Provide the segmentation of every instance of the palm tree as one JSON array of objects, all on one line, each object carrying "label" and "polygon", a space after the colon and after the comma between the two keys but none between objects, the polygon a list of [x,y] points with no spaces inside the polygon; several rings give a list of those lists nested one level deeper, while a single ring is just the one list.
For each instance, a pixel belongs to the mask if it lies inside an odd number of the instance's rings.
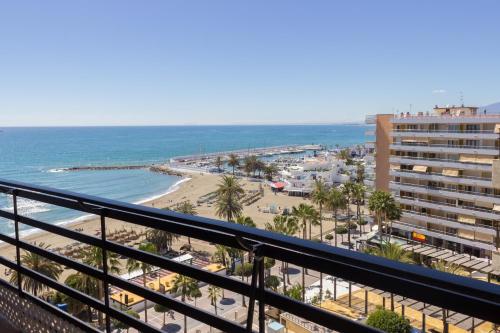
[{"label": "palm tree", "polygon": [[261,172],[265,171],[266,167],[266,164],[262,161],[258,159],[257,159],[254,166],[256,171],[258,171],[258,175],[260,179],[261,173]]},{"label": "palm tree", "polygon": [[[323,209],[324,205],[327,203],[328,197],[328,188],[323,180],[316,180],[314,188],[311,194],[311,196],[313,203],[317,204],[319,209],[319,215],[320,237],[320,241],[323,242],[323,223],[322,225]],[[323,274],[324,273],[320,272],[320,291],[319,296],[322,300],[323,282]]]},{"label": "palm tree", "polygon": [[194,298],[194,302],[195,308],[197,305],[197,299],[201,297],[202,295],[201,291],[197,285],[191,292],[190,297]]},{"label": "palm tree", "polygon": [[372,248],[367,251],[370,254],[382,257],[388,259],[405,263],[414,263],[413,257],[411,252],[403,250],[399,244],[387,242],[383,242],[379,247]]},{"label": "palm tree", "polygon": [[239,160],[238,156],[234,154],[230,154],[229,157],[228,161],[228,165],[232,167],[232,173],[234,176],[235,172],[235,167],[239,166],[240,163]]},{"label": "palm tree", "polygon": [[[266,223],[265,228],[266,230],[270,231],[289,236],[291,236],[297,233],[299,227],[297,218],[293,216],[276,215],[273,220],[273,224]],[[287,282],[285,274],[289,279],[288,270],[285,263],[283,260],[281,269],[283,277],[283,289],[286,293],[286,284]]]},{"label": "palm tree", "polygon": [[215,315],[217,315],[217,301],[221,294],[220,288],[216,286],[211,285],[208,289],[208,297],[210,300],[212,306],[214,306]]},{"label": "palm tree", "polygon": [[[178,274],[173,282],[171,290],[174,293],[179,293],[181,296],[181,301],[185,304],[186,298],[191,296],[193,290],[198,288],[198,282],[190,277]],[[187,318],[184,313],[184,333],[187,333]]]},{"label": "palm tree", "polygon": [[255,155],[251,155],[244,158],[244,169],[248,177],[252,173],[255,175],[257,164],[258,159],[257,158]]},{"label": "palm tree", "polygon": [[[350,181],[346,183],[345,183],[342,190],[346,198],[346,204],[347,204],[346,208],[348,220],[349,224],[351,220],[350,209],[350,204],[351,200],[354,196],[355,187],[355,183],[354,183]],[[348,225],[347,230],[348,228],[348,248],[350,251],[351,247],[351,229]]]},{"label": "palm tree", "polygon": [[[309,221],[309,239],[311,239],[311,225],[317,223],[318,219],[317,212],[313,206],[301,203],[298,207],[292,207],[292,216],[296,217],[300,222],[300,226],[302,229],[303,235],[303,239],[307,239],[307,232],[306,230]],[[308,274],[306,268],[302,268],[302,285],[305,286],[305,274]],[[305,301],[305,288],[302,288],[302,300]]]},{"label": "palm tree", "polygon": [[466,275],[466,271],[459,265],[452,263],[447,263],[447,262],[443,260],[438,260],[440,261],[433,262],[430,267],[434,269],[438,270],[442,272],[463,276]]},{"label": "palm tree", "polygon": [[[334,222],[334,230],[337,230],[338,225],[337,215],[338,217],[338,212],[340,209],[344,209],[346,206],[346,200],[344,195],[341,191],[336,188],[333,188],[329,191],[327,203],[328,208],[332,210],[333,214]],[[334,245],[337,246],[337,238],[335,233],[335,236]]]},{"label": "palm tree", "polygon": [[365,176],[365,168],[363,164],[364,163],[358,162],[356,165],[356,182],[360,184],[361,184],[364,182]]},{"label": "palm tree", "polygon": [[[240,225],[256,228],[256,225],[252,219],[253,218],[242,216],[238,216],[235,222]],[[240,250],[239,249],[240,260],[240,264],[243,265],[244,263],[244,251]],[[242,293],[242,307],[246,307],[245,297]],[[241,278],[243,282],[244,277],[242,273]]]},{"label": "palm tree", "polygon": [[170,251],[172,247],[173,241],[179,239],[179,235],[177,234],[162,230],[156,229],[147,229],[146,234],[146,238],[147,242],[154,244],[156,248],[156,253],[164,253]]},{"label": "palm tree", "polygon": [[[361,218],[361,206],[363,203],[365,198],[366,190],[365,186],[361,183],[356,183],[352,188],[352,196],[356,203],[356,213],[358,225],[362,225],[360,224]],[[361,227],[360,229],[360,236],[361,234]]]},{"label": "palm tree", "polygon": [[[46,258],[35,253],[25,251],[20,259],[22,266],[46,276],[56,281],[62,272],[62,268],[59,264],[49,260]],[[33,293],[34,296],[37,296],[39,291],[48,290],[48,287],[39,281],[28,276],[24,275],[21,280],[22,282],[22,288]],[[14,272],[10,279],[10,282],[17,285],[19,280],[17,271]],[[42,241],[38,246],[43,249],[47,249],[51,246],[49,244],[45,245]],[[36,243],[34,243],[35,247]]]},{"label": "palm tree", "polygon": [[[192,201],[185,201],[183,202],[178,204],[175,210],[178,212],[185,214],[192,215],[197,215],[197,211],[195,206],[190,202]],[[191,244],[191,240],[189,236],[188,239],[188,244]]]},{"label": "palm tree", "polygon": [[163,313],[163,325],[161,326],[165,326],[166,322],[166,313],[172,311],[169,308],[163,305],[159,304],[155,304],[154,308],[155,312]]},{"label": "palm tree", "polygon": [[[143,282],[143,286],[146,287],[147,278],[147,274],[149,274],[154,268],[154,266],[146,263],[138,261],[132,258],[128,258],[126,266],[129,273],[130,273],[139,269],[142,271]],[[156,246],[151,243],[144,243],[139,245],[138,249],[145,252],[152,253],[156,253]],[[148,299],[144,298],[145,312],[145,322],[147,323],[148,319],[147,312],[147,300]]]},{"label": "palm tree", "polygon": [[271,181],[272,181],[274,175],[278,173],[278,168],[275,163],[271,163],[264,168],[264,173],[267,179]]},{"label": "palm tree", "polygon": [[[98,296],[98,280],[88,275],[87,275],[80,272],[69,275],[64,282],[68,286],[74,289],[84,293],[95,298],[99,297]],[[77,316],[81,313],[86,309],[87,313],[88,321],[91,322],[92,320],[92,309],[90,306],[83,303],[71,297],[67,297],[65,301],[68,305],[69,311]]]},{"label": "palm tree", "polygon": [[221,168],[223,164],[223,162],[221,156],[217,156],[215,160],[215,165],[217,168],[219,173],[220,171],[221,173]]},{"label": "palm tree", "polygon": [[378,230],[380,241],[382,241],[382,226],[385,220],[388,215],[395,211],[396,204],[394,199],[391,194],[380,190],[375,190],[369,198],[369,202],[368,206],[371,211],[375,212],[375,218],[378,226]]},{"label": "palm tree", "polygon": [[227,251],[227,247],[219,244],[215,244],[216,250],[212,257],[212,261],[222,264],[223,266],[227,268],[227,255],[228,255]]},{"label": "palm tree", "polygon": [[[93,246],[88,249],[82,251],[82,262],[90,266],[92,266],[100,270],[104,269],[103,268],[103,252],[101,248]],[[120,274],[120,264],[117,253],[106,252],[107,262],[107,268],[109,273],[116,274]],[[97,298],[101,301],[104,297],[104,286],[101,281],[96,279],[95,282],[98,288],[97,291]],[[103,313],[99,311],[98,316],[98,322],[100,326],[103,324]]]},{"label": "palm tree", "polygon": [[323,235],[322,214],[324,205],[327,203],[328,197],[328,189],[324,181],[322,180],[316,180],[315,183],[314,188],[311,194],[311,196],[313,203],[317,204],[319,209],[319,216],[320,236],[320,240],[323,241]]},{"label": "palm tree", "polygon": [[229,221],[233,221],[234,218],[240,216],[243,209],[240,201],[244,193],[243,189],[236,178],[233,176],[229,176],[225,175],[221,177],[221,181],[218,186],[217,193],[216,212],[219,217],[225,218]]}]

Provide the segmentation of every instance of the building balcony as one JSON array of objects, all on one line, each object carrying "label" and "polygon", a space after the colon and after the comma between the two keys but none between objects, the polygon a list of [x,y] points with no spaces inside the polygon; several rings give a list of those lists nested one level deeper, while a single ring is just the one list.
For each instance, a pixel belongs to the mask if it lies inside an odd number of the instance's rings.
[{"label": "building balcony", "polygon": [[487,155],[495,157],[499,155],[499,149],[494,146],[463,146],[451,145],[437,144],[415,143],[395,143],[390,145],[390,149],[398,151],[420,152],[435,153],[450,153],[457,154],[480,155]]},{"label": "building balcony", "polygon": [[[233,333],[266,332],[266,326],[272,322],[267,317],[278,310],[286,312],[333,331],[375,333],[379,331],[365,325],[366,311],[361,317],[351,318],[333,310],[329,310],[285,296],[266,287],[264,258],[272,258],[278,262],[286,262],[296,267],[305,268],[373,289],[377,289],[455,312],[462,316],[475,318],[476,322],[499,322],[500,304],[500,286],[444,273],[415,265],[410,265],[358,252],[227,222],[110,200],[87,195],[17,182],[0,180],[0,193],[12,199],[13,211],[0,210],[0,217],[12,221],[16,230],[15,235],[0,234],[0,240],[12,246],[18,254],[31,253],[71,271],[90,278],[103,288],[101,296],[92,296],[86,292],[79,291],[75,285],[67,284],[38,272],[21,260],[0,255],[0,264],[16,273],[20,282],[30,279],[30,283],[13,284],[0,278],[0,311],[10,324],[24,331],[26,327],[42,326],[30,331],[85,332],[115,332],[118,328],[115,321],[138,331],[161,333],[163,328],[127,314],[132,307],[127,300],[115,306],[117,288],[125,294],[140,300],[142,306],[158,304],[193,319],[203,326],[202,333],[214,330]],[[192,243],[203,242],[208,247],[218,244],[241,251],[251,258],[252,270],[247,283],[239,277],[210,271],[194,263],[182,263],[170,257],[140,250],[137,246],[145,241],[131,244],[121,242],[110,235],[110,229],[117,220],[139,229],[146,228],[191,238]],[[163,275],[148,277],[148,284],[144,286],[142,276],[138,281],[120,276],[108,269],[108,260],[111,254],[166,271],[173,275],[189,277],[199,282],[222,288],[228,292],[246,297],[248,302],[243,318],[228,318],[213,311],[211,304],[204,308],[182,300],[169,289],[169,283],[160,281]],[[18,199],[27,199],[95,216],[101,225],[96,234],[89,234],[61,225],[52,224],[23,215],[17,208]],[[62,237],[75,243],[69,250],[82,246],[95,250],[103,256],[102,267],[86,264],[72,255],[32,243],[19,230],[19,225],[27,225],[50,233],[52,237]],[[50,290],[65,295],[91,314],[88,321],[79,318],[48,301],[28,287],[34,283],[43,285]],[[98,316],[103,319],[102,324],[97,323]],[[447,319],[443,318],[444,326],[448,325]]]},{"label": "building balcony", "polygon": [[416,164],[421,165],[432,167],[445,167],[463,170],[472,170],[488,172],[492,172],[492,164],[481,160],[473,162],[464,161],[448,159],[430,158],[417,157],[403,156],[398,156],[394,155],[389,158],[390,164],[401,164],[412,165]]},{"label": "building balcony", "polygon": [[478,115],[456,116],[434,115],[402,115],[404,116],[397,115],[392,118],[391,122],[395,124],[485,124],[496,124],[500,122],[500,114],[490,114],[492,115],[476,114]]},{"label": "building balcony", "polygon": [[482,187],[491,188],[492,186],[492,180],[488,178],[475,177],[467,176],[446,176],[441,173],[420,172],[409,170],[400,169],[398,170],[390,170],[390,174],[391,176],[425,180],[436,181],[446,183],[459,184],[473,186],[478,186]]},{"label": "building balcony", "polygon": [[466,191],[448,188],[437,187],[431,186],[397,182],[393,181],[390,181],[389,188],[394,191],[405,191],[412,192],[420,194],[425,194],[439,196],[447,198],[459,199],[467,201],[478,202],[482,202],[490,204],[495,204],[500,205],[500,196],[496,195],[479,192]]},{"label": "building balcony", "polygon": [[456,234],[447,233],[443,231],[439,230],[434,230],[425,228],[414,224],[410,222],[402,221],[396,221],[391,225],[395,228],[408,232],[415,232],[426,235],[426,236],[462,244],[475,248],[479,248],[488,251],[495,251],[496,247],[490,242],[485,242],[477,240],[472,240],[464,237],[460,237]]},{"label": "building balcony", "polygon": [[[460,215],[471,216],[473,219],[480,218],[490,219],[494,221],[500,218],[500,214],[490,213],[483,211],[467,209],[461,206],[455,206],[426,200],[402,197],[398,197],[397,201],[402,204],[411,205],[418,207],[433,209],[439,211],[440,210],[453,213]],[[481,233],[489,235],[496,235],[496,227],[471,223],[461,222],[460,220],[437,215],[426,214],[414,211],[404,210],[405,216],[414,217],[421,221],[442,225],[452,228],[462,229]],[[484,213],[486,217],[480,216],[481,213]]]},{"label": "building balcony", "polygon": [[484,130],[474,130],[464,131],[442,130],[420,130],[412,129],[398,130],[394,129],[391,134],[392,137],[402,138],[406,137],[415,138],[432,138],[455,139],[488,140],[494,140],[499,139],[499,135],[493,132],[493,130],[488,131]]}]

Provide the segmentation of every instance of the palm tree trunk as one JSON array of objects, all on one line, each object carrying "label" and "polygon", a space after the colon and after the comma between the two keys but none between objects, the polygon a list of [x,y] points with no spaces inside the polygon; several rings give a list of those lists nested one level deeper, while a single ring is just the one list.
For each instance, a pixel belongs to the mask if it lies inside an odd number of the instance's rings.
[{"label": "palm tree trunk", "polygon": [[165,326],[166,320],[166,312],[162,312],[164,313],[163,318],[163,326]]},{"label": "palm tree trunk", "polygon": [[[307,225],[306,221],[304,221],[303,232],[303,239],[306,240],[307,238]],[[307,269],[303,267],[302,266],[302,271],[304,275],[304,271],[305,269],[305,273],[308,274]]]},{"label": "palm tree trunk", "polygon": [[[98,283],[98,299],[101,300],[102,300],[103,296],[103,286],[100,280]],[[100,310],[98,313],[98,323],[99,327],[102,327],[103,323],[103,314]]]},{"label": "palm tree trunk", "polygon": [[[242,283],[244,280],[244,273],[243,269],[244,261],[244,254],[242,251],[242,254],[240,258],[241,272],[241,277]],[[245,297],[242,293],[242,306],[245,307],[246,307]]]},{"label": "palm tree trunk", "polygon": [[337,210],[335,210],[334,215],[334,230],[335,239],[334,243],[336,248],[337,246],[337,233],[336,235],[337,229],[337,224],[338,226],[337,219]]},{"label": "palm tree trunk", "polygon": [[320,231],[320,239],[322,243],[323,240],[323,233],[322,216],[322,206],[320,203],[319,208],[319,215]]},{"label": "palm tree trunk", "polygon": [[289,268],[289,264],[287,261],[285,264],[285,270],[287,278],[287,283],[289,284],[291,283],[290,280]]},{"label": "palm tree trunk", "polygon": [[188,316],[184,315],[184,333],[187,333],[187,317]]}]

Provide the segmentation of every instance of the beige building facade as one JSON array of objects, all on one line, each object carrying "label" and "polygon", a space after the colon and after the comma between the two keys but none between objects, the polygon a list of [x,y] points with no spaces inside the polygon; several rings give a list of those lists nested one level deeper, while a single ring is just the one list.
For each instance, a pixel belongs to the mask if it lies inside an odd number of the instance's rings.
[{"label": "beige building facade", "polygon": [[376,128],[375,133],[375,188],[393,193],[403,212],[401,220],[393,222],[393,234],[480,257],[490,257],[500,248],[500,114],[487,114],[475,107],[436,107],[428,113],[371,116],[375,119]]}]

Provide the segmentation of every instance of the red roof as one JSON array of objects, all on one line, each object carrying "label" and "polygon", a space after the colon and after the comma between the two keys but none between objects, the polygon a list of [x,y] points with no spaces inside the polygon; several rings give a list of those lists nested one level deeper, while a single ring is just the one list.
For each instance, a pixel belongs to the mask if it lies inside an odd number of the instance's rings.
[{"label": "red roof", "polygon": [[273,187],[276,188],[283,188],[285,187],[285,183],[283,182],[275,182],[274,184],[273,182]]}]

